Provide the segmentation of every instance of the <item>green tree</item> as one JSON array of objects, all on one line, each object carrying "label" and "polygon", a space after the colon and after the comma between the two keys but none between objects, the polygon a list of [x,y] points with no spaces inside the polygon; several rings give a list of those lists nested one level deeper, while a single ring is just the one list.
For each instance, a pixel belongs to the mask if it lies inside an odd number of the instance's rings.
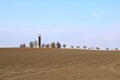
[{"label": "green tree", "polygon": [[66,48],[66,44],[63,44],[63,48]]},{"label": "green tree", "polygon": [[24,42],[23,47],[26,48],[26,44]]},{"label": "green tree", "polygon": [[51,48],[55,48],[56,46],[55,47],[55,42],[52,42],[51,44]]},{"label": "green tree", "polygon": [[109,50],[109,48],[106,48],[106,50]]},{"label": "green tree", "polygon": [[80,47],[81,46],[77,46],[78,50]]},{"label": "green tree", "polygon": [[46,44],[46,48],[49,48],[51,46],[48,44]]},{"label": "green tree", "polygon": [[31,49],[32,47],[33,49],[34,43],[32,41],[29,43]]},{"label": "green tree", "polygon": [[26,48],[26,44],[20,44],[20,48]]},{"label": "green tree", "polygon": [[95,48],[98,50],[100,50],[100,48],[98,47]]},{"label": "green tree", "polygon": [[61,45],[58,41],[56,45],[58,47],[56,48],[61,48]]},{"label": "green tree", "polygon": [[84,49],[87,49],[87,46],[83,46]]},{"label": "green tree", "polygon": [[71,48],[74,48],[74,46],[71,46]]},{"label": "green tree", "polygon": [[114,49],[117,51],[120,49],[116,48]]}]

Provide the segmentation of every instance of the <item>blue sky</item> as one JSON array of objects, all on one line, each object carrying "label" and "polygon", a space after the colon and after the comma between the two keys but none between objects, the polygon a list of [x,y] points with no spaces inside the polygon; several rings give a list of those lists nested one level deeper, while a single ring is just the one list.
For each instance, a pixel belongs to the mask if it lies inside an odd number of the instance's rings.
[{"label": "blue sky", "polygon": [[71,45],[83,47],[81,46],[85,45],[89,47],[95,47],[99,46],[102,49],[106,49],[104,48],[109,47],[110,49],[117,48],[115,47],[120,48],[120,15],[119,17],[120,11],[120,1],[118,0],[0,0],[0,47],[12,47],[19,46],[19,44],[24,43],[28,45],[30,41],[32,41],[37,40],[37,36],[40,34],[42,35],[42,39],[43,43],[51,43],[52,41],[56,42],[58,41],[64,44],[64,43],[68,45],[68,47]]}]

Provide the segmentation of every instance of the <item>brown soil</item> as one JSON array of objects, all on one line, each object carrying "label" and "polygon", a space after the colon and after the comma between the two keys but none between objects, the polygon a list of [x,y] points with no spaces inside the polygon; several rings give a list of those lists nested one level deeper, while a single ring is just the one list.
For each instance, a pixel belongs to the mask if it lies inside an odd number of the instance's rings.
[{"label": "brown soil", "polygon": [[59,49],[40,49],[20,48],[5,48],[7,49],[1,48],[0,51],[0,80],[120,80],[120,52],[118,51],[93,51],[81,50]]}]

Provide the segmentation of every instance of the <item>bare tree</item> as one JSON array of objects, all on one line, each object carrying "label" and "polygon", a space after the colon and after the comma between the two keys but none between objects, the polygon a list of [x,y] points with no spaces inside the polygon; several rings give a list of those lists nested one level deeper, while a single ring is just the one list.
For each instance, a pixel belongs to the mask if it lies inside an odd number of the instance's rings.
[{"label": "bare tree", "polygon": [[94,47],[89,48],[92,50],[94,50]]},{"label": "bare tree", "polygon": [[34,47],[36,47],[37,49],[38,43],[37,41],[34,41],[33,45],[34,43]]},{"label": "bare tree", "polygon": [[42,48],[45,48],[46,46],[44,42],[42,45]]}]

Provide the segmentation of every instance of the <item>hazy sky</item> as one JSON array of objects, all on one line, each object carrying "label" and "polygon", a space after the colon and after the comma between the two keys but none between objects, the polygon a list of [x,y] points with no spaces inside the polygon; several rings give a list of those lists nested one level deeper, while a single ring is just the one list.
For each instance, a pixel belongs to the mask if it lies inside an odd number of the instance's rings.
[{"label": "hazy sky", "polygon": [[38,40],[37,39],[38,34],[42,34],[42,41],[45,43],[51,43],[52,41],[56,42],[59,41],[59,42],[67,44],[68,46],[72,45],[77,46],[78,44],[81,48],[84,44],[85,45],[89,47],[94,47],[98,46],[103,49],[107,47],[111,48],[109,49],[117,48],[115,47],[120,48],[120,0],[0,0],[0,47],[12,47],[19,46],[19,44],[24,43],[28,45],[30,41]]}]

